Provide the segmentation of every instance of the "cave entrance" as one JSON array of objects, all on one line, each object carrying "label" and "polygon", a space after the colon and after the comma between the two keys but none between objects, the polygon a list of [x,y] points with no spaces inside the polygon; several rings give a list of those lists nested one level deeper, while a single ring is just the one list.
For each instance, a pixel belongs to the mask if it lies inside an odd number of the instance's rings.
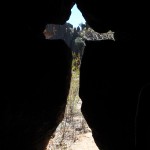
[{"label": "cave entrance", "polygon": [[82,102],[78,95],[79,89],[79,68],[74,68],[73,66],[74,70],[72,68],[72,76],[70,90],[68,97],[68,101],[66,107],[64,118],[57,128],[54,134],[50,140],[48,146],[47,145],[47,150],[76,150],[80,149],[85,150],[99,150],[94,141],[91,130],[88,126],[86,121],[83,116],[81,112],[81,108]]},{"label": "cave entrance", "polygon": [[57,39],[61,39],[65,41],[65,42],[72,51],[73,60],[72,63],[72,77],[70,89],[70,94],[69,92],[65,113],[64,118],[57,128],[54,134],[50,140],[48,146],[47,145],[47,150],[75,150],[79,149],[86,150],[99,150],[94,141],[91,130],[88,126],[86,121],[83,116],[81,112],[81,108],[82,102],[80,98],[79,97],[79,86],[80,66],[82,61],[81,61],[84,53],[84,49],[86,45],[85,42],[87,40],[93,40],[91,41],[100,40],[104,40],[109,39],[114,40],[114,34],[111,30],[106,33],[100,33],[96,32],[88,25],[80,12],[75,4],[72,9],[72,13],[69,20],[63,25],[49,24],[47,24],[47,25],[43,33],[44,33],[46,39],[51,39],[49,40]]},{"label": "cave entrance", "polygon": [[48,145],[47,146],[47,150],[75,150],[79,149],[86,150],[99,150],[94,141],[91,130],[88,126],[88,125],[81,112],[81,108],[82,102],[80,98],[79,97],[79,81],[80,69],[81,61],[83,54],[85,46],[85,39],[86,35],[85,35],[88,30],[89,26],[86,23],[81,13],[78,9],[76,5],[74,5],[72,9],[72,14],[69,19],[64,25],[48,24],[47,25],[43,33],[44,33],[46,39],[51,39],[49,40],[58,39],[63,39],[68,46],[69,46],[72,51],[73,60],[72,63],[72,76],[69,95],[68,96],[66,108],[64,118],[57,128],[55,132],[51,138]]}]

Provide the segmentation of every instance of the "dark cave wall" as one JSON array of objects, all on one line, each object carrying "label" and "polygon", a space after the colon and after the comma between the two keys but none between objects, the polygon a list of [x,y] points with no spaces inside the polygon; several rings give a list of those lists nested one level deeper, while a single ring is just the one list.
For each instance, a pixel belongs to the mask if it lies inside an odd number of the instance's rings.
[{"label": "dark cave wall", "polygon": [[150,115],[149,103],[148,105],[150,98],[150,84],[146,84],[148,85],[145,85],[142,89],[140,93],[139,99],[138,112],[137,110],[136,121],[136,140],[137,150],[144,149],[148,150],[149,149],[150,137],[149,139],[150,129],[149,113]]},{"label": "dark cave wall", "polygon": [[22,37],[26,32],[30,32],[31,35],[31,32],[34,36],[38,37],[42,37],[42,33],[44,30],[47,24],[65,24],[65,23],[69,18],[71,13],[71,9],[74,4],[73,0],[57,0],[53,1],[49,0],[39,1],[33,0],[19,1],[17,0],[13,1],[7,0],[9,1],[3,1],[1,5],[4,9],[3,13],[1,10],[1,28],[6,30],[2,30],[1,33],[5,38],[18,37]]},{"label": "dark cave wall", "polygon": [[[147,69],[150,63],[145,55],[145,51],[141,52],[130,51],[128,48],[129,45],[131,49],[134,49],[137,43],[137,41],[102,41],[98,42],[94,41],[86,41],[86,45],[84,54],[81,65],[80,72],[80,97],[83,101],[82,108],[82,112],[89,125],[92,130],[93,136],[97,145],[103,150],[127,150],[125,149],[131,150],[135,149],[135,121],[137,109],[137,105],[139,100],[139,95],[142,88],[150,81],[149,77],[150,75]],[[146,118],[142,120],[148,119],[148,113],[143,113],[139,113],[142,118],[143,114]],[[141,140],[146,144],[144,141],[147,137],[146,132],[143,134],[145,138]],[[148,111],[146,107],[145,103],[141,109],[145,109]],[[142,62],[138,61],[142,59]],[[142,126],[146,126],[146,124]],[[148,51],[147,54],[148,57]]]},{"label": "dark cave wall", "polygon": [[[147,150],[148,148],[147,142],[149,141],[148,135],[150,128],[147,124],[150,118],[146,102],[148,99],[148,87],[146,95],[143,89],[143,95],[140,99],[141,102],[139,103],[140,92],[150,81],[150,75],[148,69],[150,65],[148,50],[149,46],[149,31],[145,32],[145,29],[148,29],[149,23],[147,22],[148,14],[147,3],[146,1],[138,2],[128,0],[124,2],[112,1],[101,1],[100,4],[97,0],[91,1],[87,1],[85,6],[85,2],[81,0],[76,0],[78,8],[80,9],[84,17],[88,23],[95,31],[102,32],[106,32],[110,30],[114,31],[115,41],[87,42],[84,55],[82,60],[80,74],[80,96],[83,102],[82,107],[82,111],[89,125],[92,129],[93,136],[97,145],[103,150],[115,150],[126,149],[130,150],[143,148]],[[135,145],[135,138],[137,139]]]},{"label": "dark cave wall", "polygon": [[[5,11],[1,15],[1,36],[3,37],[1,41],[1,72],[0,115],[0,149],[7,150],[11,149],[20,150],[43,150],[47,145],[47,143],[57,126],[63,118],[63,114],[65,110],[66,103],[69,90],[71,74],[71,66],[72,56],[70,48],[61,40],[57,40],[49,41],[44,39],[43,31],[47,23],[64,24],[70,15],[73,2],[69,0],[61,1],[60,0],[54,1],[44,1],[40,2],[36,1],[30,1],[12,1],[3,2],[2,5]],[[7,13],[3,15],[6,11]]]},{"label": "dark cave wall", "polygon": [[[57,126],[63,118],[64,113],[70,84],[71,74],[71,62],[72,58],[71,51],[63,41],[59,40],[50,41],[46,40],[26,40],[20,44],[25,46],[19,51],[20,46],[14,46],[18,51],[12,53],[8,52],[3,55],[3,67],[1,75],[1,87],[2,89],[1,94],[1,98],[0,113],[1,119],[0,130],[1,128],[0,143],[1,149],[5,149],[7,150],[11,149],[20,150],[18,149],[27,150],[43,150],[46,146],[48,141],[55,130]],[[30,51],[26,50],[30,48]]]},{"label": "dark cave wall", "polygon": [[145,0],[141,2],[142,1],[131,0],[133,1],[128,0],[124,1],[124,2],[116,0],[106,0],[100,1],[100,2],[96,0],[88,1],[80,0],[76,0],[77,5],[84,17],[88,23],[94,30],[99,32],[101,33],[106,32],[111,29],[112,31],[123,32],[130,32],[132,35],[138,31],[140,33],[146,29],[148,29],[149,23],[147,22],[148,14],[149,14],[148,5],[147,1]]},{"label": "dark cave wall", "polygon": [[[70,10],[74,3],[72,0],[66,0],[44,1],[40,2],[39,1],[9,1],[1,3],[6,12],[1,13],[1,35],[2,39],[1,44],[1,80],[0,111],[0,149],[7,150],[11,149],[20,150],[44,150],[50,137],[63,117],[65,106],[70,84],[71,72],[71,51],[63,41],[59,40],[48,41],[44,39],[43,31],[47,23],[58,24],[64,24],[70,16]],[[148,52],[149,46],[148,15],[147,3],[145,1],[139,2],[134,2],[127,1],[123,4],[115,1],[102,1],[100,6],[96,0],[90,1],[80,1],[76,0],[78,7],[82,12],[89,25],[95,30],[99,32],[106,32],[110,29],[115,32],[115,41],[87,42],[85,52],[81,66],[80,89],[80,96],[83,102],[82,111],[89,125],[92,129],[93,135],[97,145],[103,150],[131,150],[135,149],[134,143],[135,141],[135,124],[136,126],[136,149],[138,150],[144,145],[144,150],[148,150],[146,143],[148,140],[149,127],[148,123],[150,118],[148,110],[149,88],[145,87],[141,96],[137,114],[137,107],[140,90],[148,83],[150,83],[149,77],[150,77],[148,69],[150,64]]]}]

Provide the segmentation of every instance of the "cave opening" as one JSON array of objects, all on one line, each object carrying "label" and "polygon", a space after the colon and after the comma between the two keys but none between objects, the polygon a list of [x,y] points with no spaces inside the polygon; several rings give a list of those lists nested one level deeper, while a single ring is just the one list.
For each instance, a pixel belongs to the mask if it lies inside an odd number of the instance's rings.
[{"label": "cave opening", "polygon": [[64,117],[62,121],[57,128],[55,132],[51,138],[47,147],[47,150],[53,149],[57,149],[61,148],[66,149],[77,149],[77,147],[81,149],[95,150],[99,150],[95,143],[92,134],[92,132],[82,114],[81,109],[82,101],[79,96],[79,86],[80,72],[80,68],[82,60],[82,58],[84,54],[84,50],[86,46],[86,41],[97,41],[110,39],[111,40],[115,40],[114,38],[114,34],[115,33],[110,30],[106,33],[99,33],[95,31],[91,28],[83,17],[82,14],[77,7],[76,3],[72,8],[72,12],[70,17],[68,21],[64,24],[63,25],[57,24],[47,24],[45,29],[43,33],[46,39],[53,40],[57,39],[61,39],[64,40],[68,47],[71,49],[73,58],[72,61],[72,76],[69,95],[68,96],[66,108]]},{"label": "cave opening", "polygon": [[53,40],[57,39],[61,39],[65,41],[65,42],[71,50],[72,52],[73,59],[72,60],[72,75],[69,94],[68,96],[66,108],[63,120],[60,123],[49,141],[48,145],[47,146],[47,150],[52,150],[61,149],[74,150],[78,149],[93,150],[98,150],[98,147],[96,145],[92,136],[92,132],[82,114],[81,109],[82,101],[79,96],[79,86],[80,68],[81,62],[83,55],[85,46],[85,40],[93,40],[94,37],[97,33],[91,28],[89,26],[86,22],[81,13],[75,4],[72,9],[72,13],[69,20],[63,25],[53,24],[47,24],[45,29],[43,33],[46,39]]}]

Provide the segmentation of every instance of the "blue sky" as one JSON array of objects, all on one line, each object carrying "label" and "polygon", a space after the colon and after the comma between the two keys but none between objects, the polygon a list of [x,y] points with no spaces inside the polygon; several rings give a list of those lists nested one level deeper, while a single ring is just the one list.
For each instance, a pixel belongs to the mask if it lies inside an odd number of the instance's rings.
[{"label": "blue sky", "polygon": [[82,14],[77,7],[76,4],[75,4],[71,10],[71,12],[72,12],[70,17],[68,21],[67,22],[71,23],[74,27],[78,27],[80,23],[85,23],[85,19],[83,18]]}]

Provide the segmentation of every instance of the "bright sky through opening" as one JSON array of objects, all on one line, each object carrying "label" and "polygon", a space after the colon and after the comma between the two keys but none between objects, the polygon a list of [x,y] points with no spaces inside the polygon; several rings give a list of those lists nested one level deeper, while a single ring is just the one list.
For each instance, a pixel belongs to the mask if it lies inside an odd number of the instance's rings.
[{"label": "bright sky through opening", "polygon": [[80,23],[84,23],[84,25],[86,21],[85,20],[82,15],[82,14],[77,7],[76,3],[72,8],[71,11],[71,15],[68,21],[66,21],[74,26],[72,27],[78,27]]}]

